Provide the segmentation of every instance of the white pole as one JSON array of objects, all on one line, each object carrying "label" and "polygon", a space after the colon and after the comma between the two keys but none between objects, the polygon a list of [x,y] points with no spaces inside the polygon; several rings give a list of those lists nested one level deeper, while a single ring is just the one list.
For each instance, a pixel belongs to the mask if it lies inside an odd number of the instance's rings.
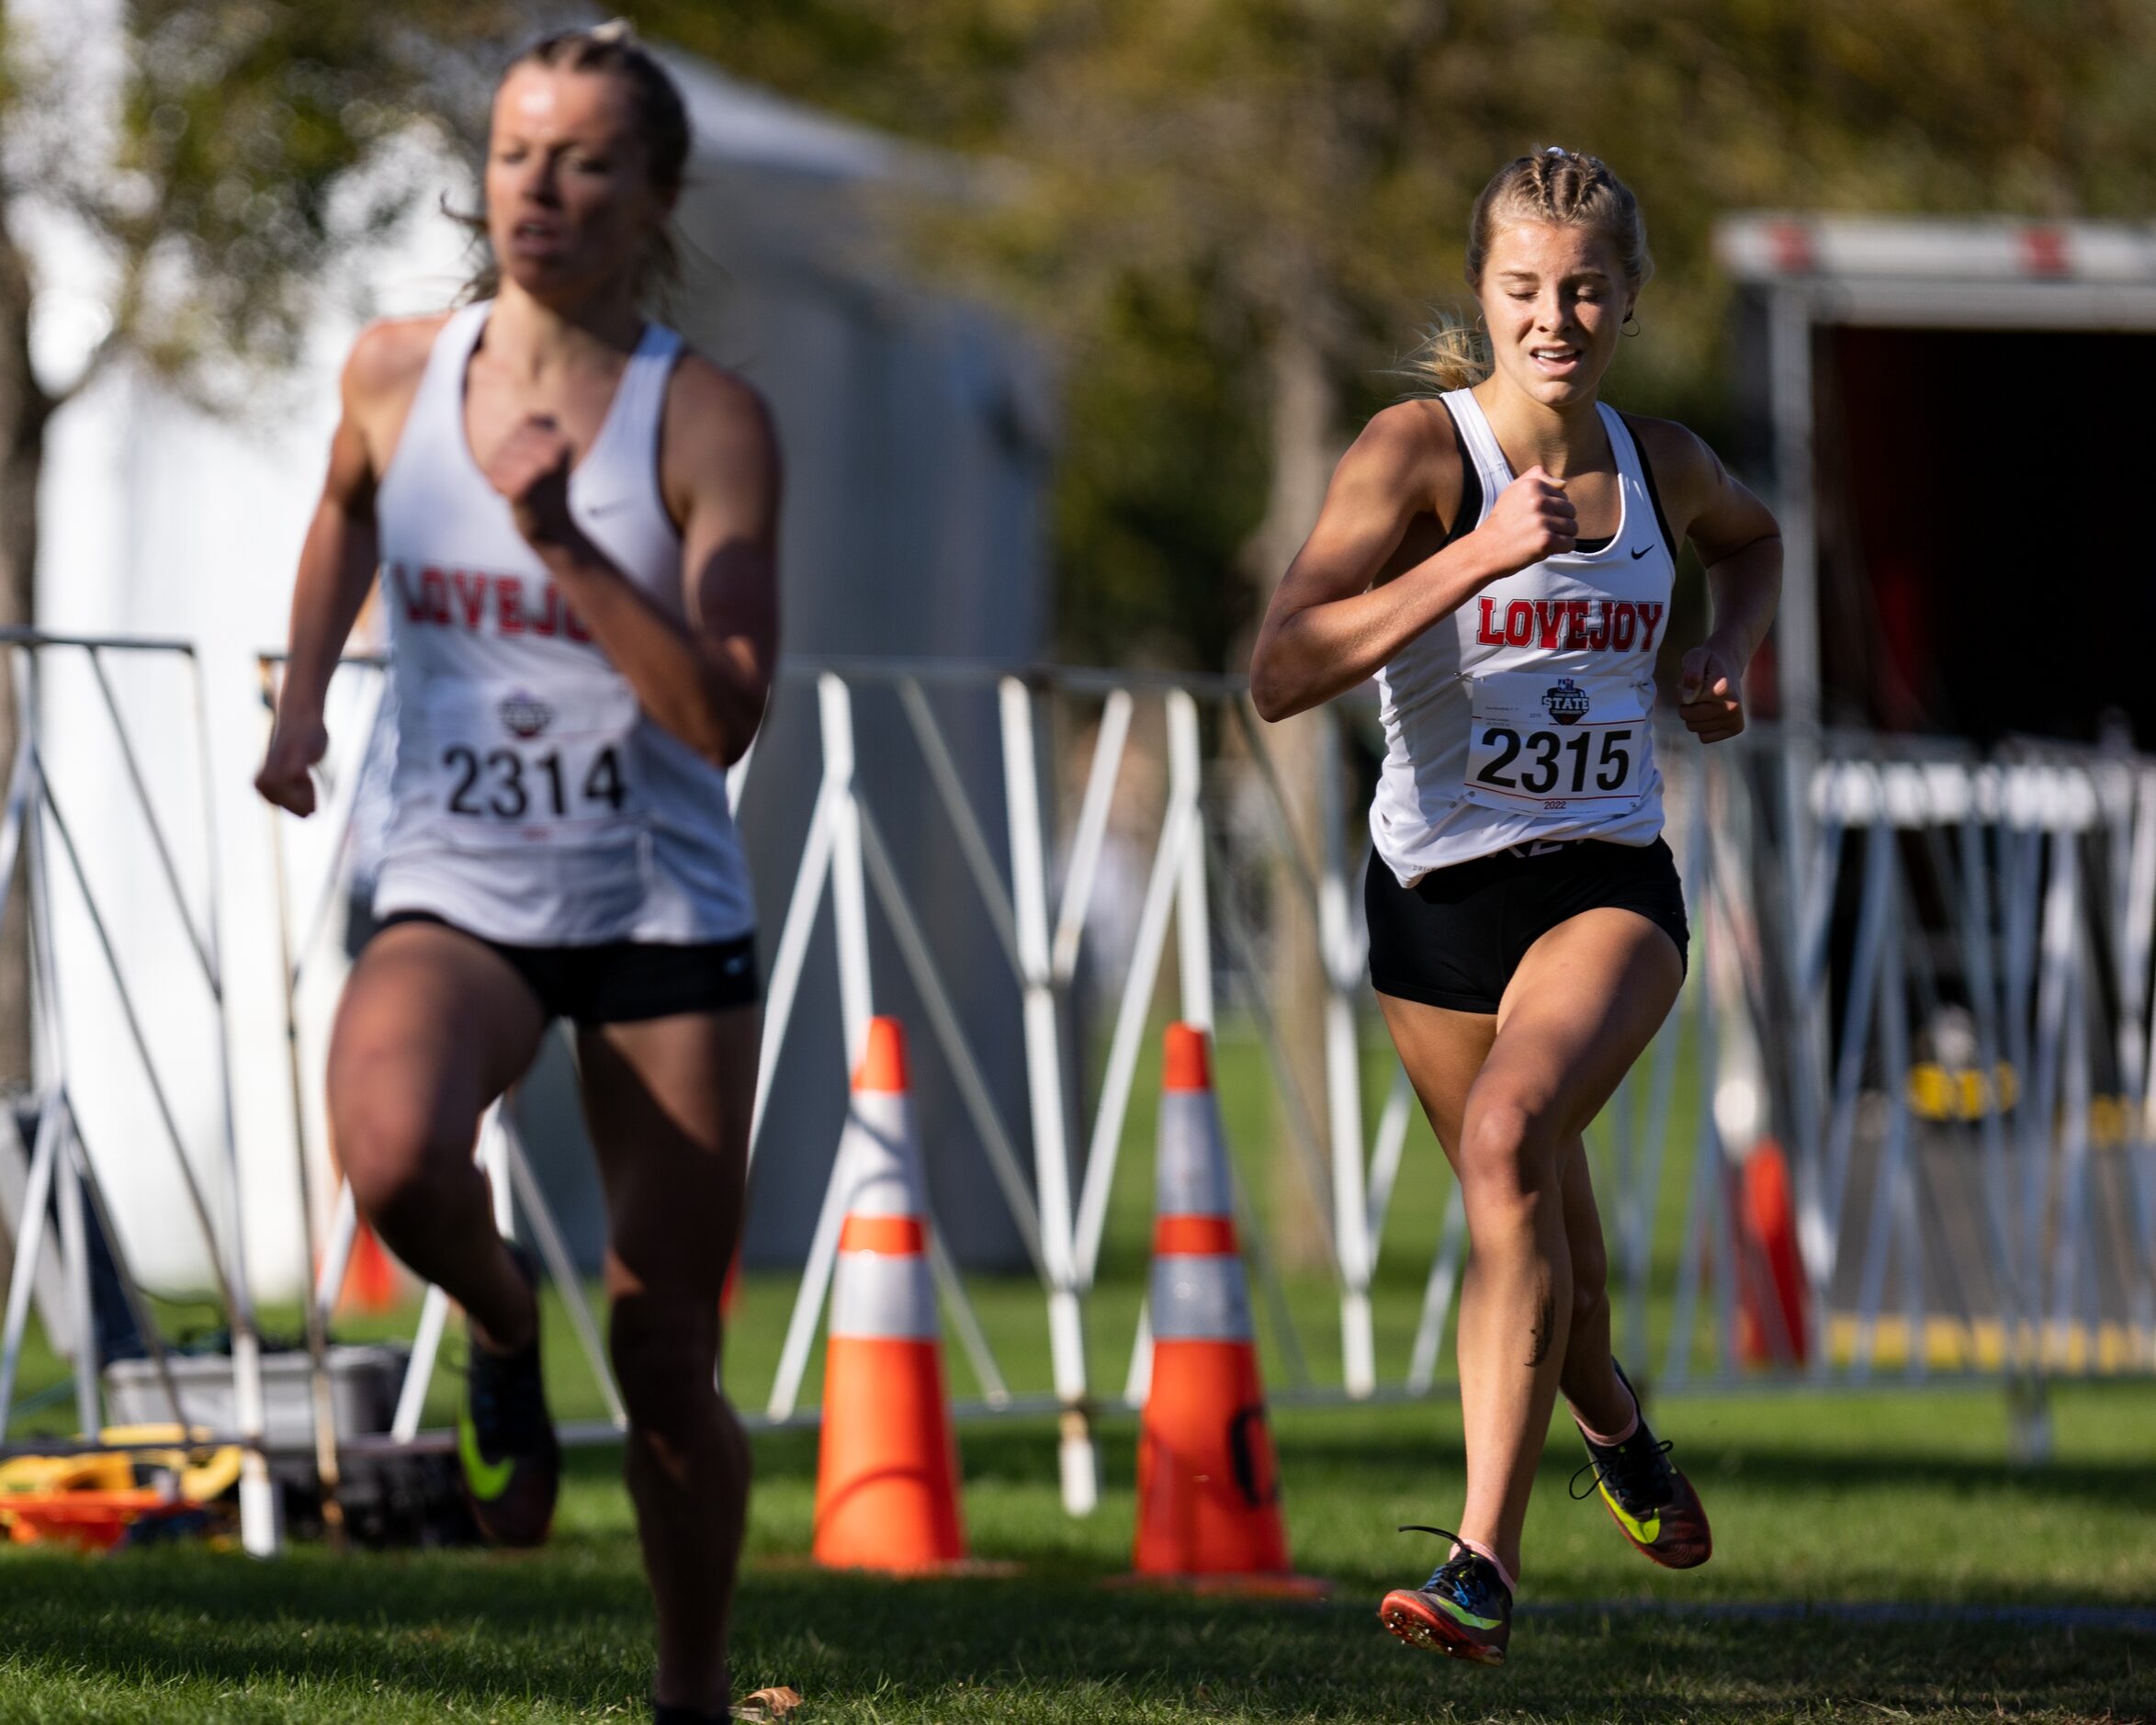
[{"label": "white pole", "polygon": [[[85,1437],[95,1438],[101,1429],[99,1382],[101,1361],[97,1346],[81,1177],[72,1158],[62,1153],[54,1170],[59,1213],[62,1262],[66,1283],[73,1345],[72,1355],[78,1426]],[[72,1119],[63,1121],[62,1132],[72,1131]],[[58,1104],[65,1111],[64,1094]]]},{"label": "white pole", "polygon": [[1126,744],[1134,704],[1128,690],[1115,689],[1106,699],[1097,734],[1092,761],[1071,849],[1051,954],[1057,983],[1067,984],[1074,975],[1097,869],[1111,815],[1113,791]]},{"label": "white pole", "polygon": [[4,1439],[13,1404],[14,1390],[27,1323],[36,1291],[37,1271],[47,1226],[47,1212],[59,1148],[60,1120],[55,1095],[48,1094],[40,1117],[27,1177],[26,1197],[13,1247],[14,1254],[4,1327],[0,1332],[0,1441]]},{"label": "white pole", "polygon": [[1183,1020],[1211,1033],[1214,1023],[1202,788],[1202,761],[1197,705],[1187,690],[1171,690],[1166,700],[1168,738],[1170,795],[1187,797],[1193,810],[1192,835],[1186,845],[1179,887],[1177,915]]},{"label": "white pole", "polygon": [[1031,693],[1021,679],[1006,676],[999,688],[1008,818],[1016,930],[1022,980],[1022,1006],[1042,1249],[1049,1281],[1048,1308],[1052,1363],[1056,1394],[1064,1408],[1060,1456],[1064,1507],[1073,1516],[1089,1515],[1099,1503],[1097,1458],[1089,1421],[1081,1306],[1077,1280],[1060,1032],[1050,949],[1046,873]]},{"label": "white pole", "polygon": [[448,1297],[438,1286],[431,1284],[426,1288],[404,1379],[391,1423],[391,1436],[399,1444],[411,1442],[417,1431],[447,1317]]},{"label": "white pole", "polygon": [[1112,1179],[1137,1061],[1168,932],[1175,891],[1182,874],[1182,856],[1195,817],[1195,805],[1172,797],[1167,809],[1119,1006],[1095,1114],[1076,1223],[1077,1246],[1081,1280],[1089,1289],[1096,1272]]},{"label": "white pole", "polygon": [[1368,1399],[1376,1388],[1373,1328],[1370,1292],[1372,1257],[1363,1159],[1360,1061],[1351,995],[1358,961],[1349,909],[1337,711],[1329,705],[1320,709],[1319,815],[1321,840],[1317,920],[1326,992],[1325,1018],[1327,1107],[1331,1142],[1336,1255],[1341,1276],[1340,1313],[1344,1388],[1351,1400]]},{"label": "white pole", "polygon": [[770,1094],[790,1022],[833,850],[834,796],[828,783],[818,795],[805,841],[803,853],[774,954],[766,998],[747,1164],[752,1169],[761,1140]]},{"label": "white pole", "polygon": [[833,843],[832,897],[843,1028],[846,1041],[845,1068],[850,1078],[865,1049],[868,1021],[873,1013],[873,996],[859,819],[854,793],[855,750],[850,692],[841,678],[827,672],[818,678],[826,785],[835,789],[831,811]]},{"label": "white pole", "polygon": [[[223,961],[216,883],[220,869],[214,770],[202,666],[190,649],[187,658],[203,803],[204,845],[210,880],[207,899],[209,982],[213,998],[219,1135],[226,1175],[229,1209],[228,1298],[237,1434],[250,1446],[243,1450],[240,1487],[242,1545],[251,1556],[277,1556],[283,1545],[281,1506],[262,1447],[266,1434],[266,1406],[260,1347],[245,1242],[243,1178],[239,1158],[231,1086],[232,1056],[229,1020],[222,984]],[[144,815],[155,819],[145,800]]]},{"label": "white pole", "polygon": [[[828,797],[831,840],[830,881],[846,1070],[849,1081],[864,1051],[873,1003],[860,816],[854,798],[855,753],[850,692],[840,676],[826,671],[817,677],[824,773],[819,807]],[[834,1161],[785,1336],[767,1411],[774,1420],[789,1417],[796,1404],[835,1264],[845,1201],[841,1163]]]}]

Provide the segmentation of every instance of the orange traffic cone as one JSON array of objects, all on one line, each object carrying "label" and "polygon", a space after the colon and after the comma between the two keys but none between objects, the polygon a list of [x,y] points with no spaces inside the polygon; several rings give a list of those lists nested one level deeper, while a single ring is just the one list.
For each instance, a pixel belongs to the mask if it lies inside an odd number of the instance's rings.
[{"label": "orange traffic cone", "polygon": [[923,1185],[908,1086],[903,1038],[896,1019],[873,1019],[838,1158],[847,1205],[831,1293],[813,1551],[818,1562],[834,1567],[913,1572],[960,1560],[965,1550],[957,1499],[957,1456],[946,1400],[935,1298],[925,1254]]},{"label": "orange traffic cone", "polygon": [[1323,1584],[1291,1575],[1275,1457],[1268,1425],[1254,1340],[1248,1291],[1232,1216],[1228,1170],[1210,1076],[1207,1034],[1196,1026],[1168,1026],[1157,1156],[1157,1220],[1149,1299],[1154,1341],[1150,1386],[1142,1420],[1138,1461],[1138,1521],[1133,1562],[1139,1575],[1195,1580],[1232,1578],[1263,1591],[1313,1592]]},{"label": "orange traffic cone", "polygon": [[363,1220],[358,1223],[348,1260],[340,1305],[349,1311],[376,1315],[394,1309],[399,1300],[399,1268],[369,1225]]},{"label": "orange traffic cone", "polygon": [[1751,1272],[1739,1278],[1739,1354],[1749,1365],[1804,1364],[1809,1354],[1808,1291],[1800,1254],[1789,1171],[1786,1156],[1777,1141],[1762,1140],[1744,1160],[1738,1185],[1738,1217],[1743,1251],[1752,1261]]}]

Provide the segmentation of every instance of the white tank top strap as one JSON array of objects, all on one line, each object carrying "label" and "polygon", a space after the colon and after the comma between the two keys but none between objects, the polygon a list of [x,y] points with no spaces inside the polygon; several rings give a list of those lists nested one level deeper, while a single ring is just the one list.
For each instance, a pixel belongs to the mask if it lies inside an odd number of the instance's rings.
[{"label": "white tank top strap", "polygon": [[1642,490],[1646,489],[1642,463],[1636,441],[1621,415],[1607,403],[1598,402],[1597,407],[1609,438],[1616,466],[1621,480]]},{"label": "white tank top strap", "polygon": [[461,471],[467,465],[463,407],[468,363],[485,322],[490,303],[481,300],[454,311],[436,333],[382,483],[377,508],[394,509],[404,491],[447,464]]},{"label": "white tank top strap", "polygon": [[660,442],[668,385],[683,344],[678,333],[661,325],[649,321],[617,383],[615,396],[601,434],[608,461],[624,465],[629,470],[657,475]]},{"label": "white tank top strap", "polygon": [[491,307],[491,301],[478,301],[457,310],[437,334],[407,423],[454,426],[461,435],[466,382],[470,358],[481,337]]},{"label": "white tank top strap", "polygon": [[1482,514],[1485,517],[1498,496],[1515,479],[1493,430],[1471,389],[1448,392],[1442,399],[1451,412],[1471,458],[1474,461],[1483,493]]},{"label": "white tank top strap", "polygon": [[1637,437],[1622,414],[1606,403],[1598,403],[1621,477],[1638,505],[1638,516],[1642,522],[1652,518],[1663,547],[1674,564],[1676,549],[1659,496]]},{"label": "white tank top strap", "polygon": [[490,299],[473,301],[454,310],[437,336],[429,360],[429,373],[438,370],[447,373],[458,393],[462,394],[463,372],[480,339],[494,302]]}]

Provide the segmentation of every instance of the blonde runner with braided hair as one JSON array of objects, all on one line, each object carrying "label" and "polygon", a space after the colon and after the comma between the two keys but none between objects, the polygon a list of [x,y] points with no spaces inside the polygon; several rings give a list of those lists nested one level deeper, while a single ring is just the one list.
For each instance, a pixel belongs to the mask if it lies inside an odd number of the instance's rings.
[{"label": "blonde runner with braided hair", "polygon": [[1700,744],[1731,738],[1744,727],[1744,675],[1775,614],[1781,553],[1774,518],[1684,426],[1618,413],[1599,391],[1653,265],[1637,198],[1599,158],[1552,146],[1508,162],[1474,201],[1465,271],[1479,304],[1478,329],[1441,323],[1411,364],[1425,392],[1378,412],[1338,465],[1316,524],[1274,593],[1251,658],[1251,699],[1266,720],[1284,718],[1374,680],[1386,747],[1370,814],[1373,853],[1364,886],[1371,982],[1399,1054],[1458,1179],[1473,1248],[1456,1310],[1468,1492],[1429,1580],[1386,1595],[1379,1615],[1404,1640],[1487,1664],[1506,1658],[1529,1499],[1554,1406],[1562,1395],[1587,1444],[1590,1485],[1633,1548],[1665,1568],[1696,1567],[1713,1547],[1699,1499],[1651,1432],[1611,1352],[1606,1251],[1581,1134],[1670,1011],[1683,976],[1688,934],[1682,887],[1663,831],[1657,668],[1671,626],[1676,558],[1688,540],[1706,567],[1712,622],[1675,678],[1676,716]]},{"label": "blonde runner with braided hair", "polygon": [[[1614,245],[1626,286],[1635,297],[1653,276],[1654,267],[1637,197],[1600,158],[1552,145],[1513,160],[1494,175],[1474,202],[1470,219],[1463,278],[1479,294],[1493,239],[1505,228],[1521,220],[1594,230],[1607,235]],[[1472,326],[1446,314],[1423,332],[1421,342],[1400,368],[1420,389],[1436,393],[1473,387],[1491,375],[1486,342]]]}]

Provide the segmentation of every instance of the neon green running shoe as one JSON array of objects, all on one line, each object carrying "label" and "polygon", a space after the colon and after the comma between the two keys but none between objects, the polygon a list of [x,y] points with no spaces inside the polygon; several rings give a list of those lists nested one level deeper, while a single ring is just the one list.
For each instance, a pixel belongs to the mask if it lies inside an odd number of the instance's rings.
[{"label": "neon green running shoe", "polygon": [[1495,1563],[1457,1542],[1458,1536],[1435,1528],[1404,1527],[1398,1530],[1428,1532],[1456,1542],[1452,1553],[1419,1588],[1393,1590],[1381,1602],[1379,1616],[1386,1629],[1405,1642],[1473,1663],[1493,1665],[1503,1663],[1508,1644],[1513,1599]]},{"label": "neon green running shoe", "polygon": [[[547,1540],[560,1484],[560,1449],[545,1401],[538,1339],[536,1334],[525,1349],[502,1355],[471,1341],[467,1370],[467,1395],[457,1419],[457,1450],[467,1494],[478,1528],[490,1544],[535,1548]],[[519,1254],[519,1265],[530,1280],[535,1275],[528,1260]]]},{"label": "neon green running shoe", "polygon": [[[1654,1563],[1672,1569],[1687,1569],[1705,1563],[1712,1553],[1711,1528],[1696,1490],[1668,1459],[1671,1442],[1655,1440],[1642,1413],[1632,1434],[1618,1445],[1601,1445],[1581,1433],[1590,1460],[1575,1474],[1571,1490],[1575,1501],[1597,1493],[1629,1542]],[[1618,1377],[1638,1405],[1638,1399],[1623,1371],[1612,1362]]]}]

